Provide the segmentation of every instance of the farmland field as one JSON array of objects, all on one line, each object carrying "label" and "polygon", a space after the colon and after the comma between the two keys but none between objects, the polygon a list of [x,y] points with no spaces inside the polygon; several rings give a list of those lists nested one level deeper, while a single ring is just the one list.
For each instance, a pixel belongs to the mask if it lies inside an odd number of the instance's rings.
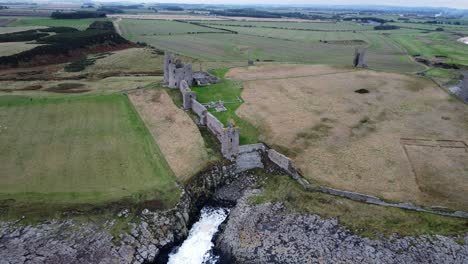
[{"label": "farmland field", "polygon": [[104,19],[54,19],[47,17],[19,17],[12,23],[8,25],[12,27],[18,26],[22,27],[27,26],[36,26],[57,27],[61,26],[68,27],[73,27],[82,30],[86,29],[89,25],[95,21],[100,20],[106,20]]},{"label": "farmland field", "polygon": [[219,26],[237,26],[259,28],[267,28],[290,29],[302,29],[307,30],[330,31],[342,31],[365,30],[370,30],[373,28],[369,26],[364,26],[356,23],[346,22],[335,22],[337,23],[329,22],[263,22],[241,21],[203,21],[202,24],[210,25],[218,27]]},{"label": "farmland field", "polygon": [[431,60],[442,59],[444,62],[468,65],[468,45],[462,43],[457,41],[458,36],[443,32],[435,32],[431,33],[423,34],[414,35],[416,34],[400,35],[391,35],[392,40],[393,39],[402,46],[412,55],[419,55]]},{"label": "farmland field", "polygon": [[141,20],[124,19],[118,23],[124,36],[133,41],[138,41],[140,36],[165,35],[169,35],[186,34],[200,32],[219,32],[223,31],[199,26],[191,24],[174,21]]},{"label": "farmland field", "polygon": [[[255,60],[264,61],[344,65],[351,65],[355,46],[369,46],[368,61],[371,68],[379,70],[398,72],[417,72],[426,68],[415,62],[409,57],[405,49],[380,32],[374,31],[368,31],[369,27],[353,23],[304,23],[282,22],[250,22],[236,21],[202,22],[207,25],[239,32],[239,34],[185,34],[181,32],[188,32],[193,25],[171,21],[164,21],[168,24],[176,23],[177,27],[163,29],[156,26],[149,28],[150,23],[165,25],[160,21],[152,21],[122,20],[120,24],[123,29],[123,35],[134,41],[144,42],[162,50],[167,50],[207,62],[217,61],[226,63],[227,67],[233,62],[245,61],[250,58]],[[235,25],[241,24],[254,26],[265,25],[279,28],[224,26],[228,24]],[[323,31],[313,31],[286,29],[278,29],[281,27],[295,27],[313,30],[325,30]],[[403,33],[412,32],[416,30],[404,29],[397,33]],[[356,27],[365,30],[353,32]],[[169,30],[175,33],[172,35],[168,35]],[[158,32],[164,35],[152,35]]]},{"label": "farmland field", "polygon": [[[231,69],[226,77],[244,81],[242,97],[245,101],[235,113],[260,129],[259,138],[290,156],[308,179],[336,188],[370,194],[397,201],[409,201],[419,204],[444,206],[455,209],[468,210],[468,202],[463,194],[468,191],[467,166],[465,162],[468,158],[468,111],[465,106],[425,79],[403,75],[360,70],[345,71],[341,68],[315,65],[304,66],[296,65],[270,65]],[[366,89],[368,93],[356,93],[360,89]],[[310,76],[304,76],[308,70]]]},{"label": "farmland field", "polygon": [[179,191],[175,184],[175,177],[173,173],[144,124],[125,95],[110,95],[106,96],[46,97],[29,97],[7,96],[0,97],[0,196],[0,200],[8,200],[19,206],[31,206],[46,203],[50,206],[58,205],[63,206],[81,204],[93,204],[97,205],[123,199],[134,202],[153,199],[157,199],[162,207],[171,206],[178,200]]}]

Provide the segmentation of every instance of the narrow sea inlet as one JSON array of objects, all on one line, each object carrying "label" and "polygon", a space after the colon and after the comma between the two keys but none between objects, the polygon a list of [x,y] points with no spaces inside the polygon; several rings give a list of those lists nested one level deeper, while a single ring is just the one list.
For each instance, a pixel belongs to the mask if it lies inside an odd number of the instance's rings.
[{"label": "narrow sea inlet", "polygon": [[214,236],[218,231],[220,225],[227,217],[229,213],[229,210],[225,208],[207,207],[202,208],[200,218],[192,227],[187,238],[180,247],[176,248],[169,256],[168,264],[211,264],[218,263],[219,257],[213,253],[213,249],[214,245],[212,241]]}]

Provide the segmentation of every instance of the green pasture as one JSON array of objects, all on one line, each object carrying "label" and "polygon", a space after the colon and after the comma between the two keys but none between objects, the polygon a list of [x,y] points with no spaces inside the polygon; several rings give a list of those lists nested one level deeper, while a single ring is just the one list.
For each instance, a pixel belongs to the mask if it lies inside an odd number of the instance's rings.
[{"label": "green pasture", "polygon": [[189,34],[199,32],[221,32],[221,30],[218,30],[199,26],[187,23],[179,22],[175,21],[155,20],[146,20],[128,19],[124,19],[118,23],[123,35],[128,39],[134,41],[140,41],[140,37],[145,36],[161,35],[182,34]]},{"label": "green pasture", "polygon": [[445,62],[459,64],[468,65],[468,45],[461,43],[456,40],[460,37],[449,33],[443,32],[431,32],[433,33],[421,34],[395,35],[390,35],[390,37],[407,50],[409,54],[422,56],[428,59],[434,59],[437,57],[444,59]]},{"label": "green pasture", "polygon": [[0,96],[0,175],[0,205],[10,205],[19,208],[42,208],[40,212],[55,208],[66,208],[75,206],[100,205],[112,202],[138,202],[156,199],[158,206],[166,208],[172,206],[178,201],[179,191],[175,184],[176,179],[155,142],[131,104],[126,95],[116,94],[96,96],[40,97]]},{"label": "green pasture", "polygon": [[[196,92],[198,101],[202,103],[207,103],[215,101],[234,101],[241,97],[242,86],[240,82],[233,81],[224,79],[224,76],[227,72],[226,68],[212,72],[213,74],[222,79],[219,83],[210,86],[192,87],[192,90]],[[258,142],[257,136],[258,136],[257,130],[253,125],[237,116],[235,112],[240,106],[241,102],[231,103],[224,104],[228,111],[222,112],[216,112],[212,109],[208,110],[215,116],[226,126],[229,119],[233,119],[235,123],[241,130],[240,137],[240,144],[250,144]]]},{"label": "green pasture", "polygon": [[291,29],[309,30],[326,31],[351,31],[370,30],[373,28],[370,26],[364,26],[357,23],[349,22],[270,22],[236,21],[202,21],[199,23],[205,24],[216,27],[221,26],[239,26],[243,27],[264,28]]},{"label": "green pasture", "polygon": [[89,25],[95,21],[100,20],[106,20],[104,19],[53,19],[49,17],[19,17],[12,23],[8,25],[14,27],[36,26],[57,27],[61,26],[66,27],[72,27],[77,29],[82,30],[86,29]]}]

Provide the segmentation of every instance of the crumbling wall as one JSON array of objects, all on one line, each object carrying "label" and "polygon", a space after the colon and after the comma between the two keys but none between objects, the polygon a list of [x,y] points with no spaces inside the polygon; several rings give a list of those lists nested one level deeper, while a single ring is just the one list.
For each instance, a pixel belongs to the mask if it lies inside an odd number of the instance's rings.
[{"label": "crumbling wall", "polygon": [[193,112],[198,115],[198,124],[203,126],[207,125],[207,114],[208,112],[205,106],[204,106],[195,99],[192,99],[192,104],[191,104]]},{"label": "crumbling wall", "polygon": [[217,140],[221,140],[221,138],[220,138],[224,131],[224,127],[222,123],[215,117],[210,113],[207,113],[206,122],[206,124],[209,130],[210,131],[219,139]]},{"label": "crumbling wall", "polygon": [[183,108],[186,110],[188,110],[192,108],[192,101],[195,100],[196,102],[196,93],[191,90],[189,86],[185,80],[182,80],[180,84],[179,89],[181,93],[183,101]]},{"label": "crumbling wall", "polygon": [[264,164],[262,158],[266,148],[264,144],[260,143],[255,144],[243,145],[239,146],[239,153],[236,158],[236,172],[240,172],[256,168],[264,168]]}]

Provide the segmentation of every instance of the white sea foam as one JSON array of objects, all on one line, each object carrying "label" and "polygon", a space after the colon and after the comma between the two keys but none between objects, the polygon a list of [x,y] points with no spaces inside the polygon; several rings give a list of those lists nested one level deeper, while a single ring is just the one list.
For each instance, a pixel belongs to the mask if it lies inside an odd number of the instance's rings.
[{"label": "white sea foam", "polygon": [[213,237],[218,230],[220,224],[225,220],[228,215],[228,210],[223,208],[204,207],[201,211],[201,215],[199,221],[194,224],[191,229],[187,238],[177,250],[176,252],[170,254],[168,264],[193,264],[212,263],[216,263],[216,256],[212,256],[212,249],[214,245],[212,242]]}]

